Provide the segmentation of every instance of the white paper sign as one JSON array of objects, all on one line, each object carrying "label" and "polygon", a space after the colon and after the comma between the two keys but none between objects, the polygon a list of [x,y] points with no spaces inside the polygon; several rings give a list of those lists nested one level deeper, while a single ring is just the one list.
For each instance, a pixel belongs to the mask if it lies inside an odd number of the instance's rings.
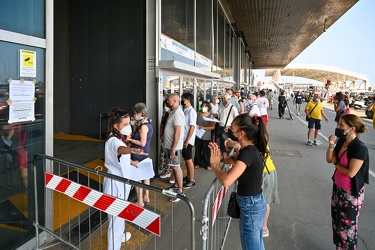
[{"label": "white paper sign", "polygon": [[35,85],[32,81],[28,81],[12,80],[9,84],[9,101],[8,106],[9,104],[9,118],[8,123],[20,122],[27,121],[35,121],[35,110],[34,112],[35,106]]},{"label": "white paper sign", "polygon": [[9,119],[8,123],[20,122],[27,121],[33,121],[35,120],[34,111],[34,102],[32,101],[27,101],[23,102],[13,102],[9,107]]},{"label": "white paper sign", "polygon": [[12,80],[9,85],[9,99],[13,101],[11,102],[26,101],[32,101],[35,96],[35,84],[31,81],[25,81],[22,83],[18,80]]}]

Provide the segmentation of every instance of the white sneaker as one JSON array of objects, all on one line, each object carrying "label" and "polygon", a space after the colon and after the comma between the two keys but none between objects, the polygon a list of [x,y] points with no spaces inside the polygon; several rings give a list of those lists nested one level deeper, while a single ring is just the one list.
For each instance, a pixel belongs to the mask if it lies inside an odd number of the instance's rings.
[{"label": "white sneaker", "polygon": [[309,139],[306,144],[309,146],[312,146],[313,144]]},{"label": "white sneaker", "polygon": [[170,173],[167,172],[165,173],[160,175],[160,178],[164,179],[165,178],[170,178],[171,177],[171,173],[169,172]]},{"label": "white sneaker", "polygon": [[319,145],[320,143],[320,141],[318,140],[314,140],[313,145]]},{"label": "white sneaker", "polygon": [[129,232],[125,232],[122,236],[122,242],[126,242],[127,241],[131,238],[131,233]]},{"label": "white sneaker", "polygon": [[269,229],[267,228],[268,229],[263,229],[263,237],[269,237]]}]

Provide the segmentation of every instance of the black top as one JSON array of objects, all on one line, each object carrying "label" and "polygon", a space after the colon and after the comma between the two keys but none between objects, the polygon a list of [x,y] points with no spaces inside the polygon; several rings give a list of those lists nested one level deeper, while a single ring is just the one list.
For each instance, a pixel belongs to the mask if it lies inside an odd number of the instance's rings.
[{"label": "black top", "polygon": [[[348,161],[349,165],[352,158],[357,159],[364,160],[363,164],[358,172],[354,177],[350,179],[351,181],[352,195],[357,196],[360,190],[365,184],[369,184],[369,156],[367,148],[362,141],[361,142],[357,136],[347,147],[347,153]],[[339,139],[335,148],[336,158],[339,159],[337,156],[345,140]],[[338,170],[335,170],[335,174],[336,172]]]},{"label": "black top", "polygon": [[262,187],[261,189],[262,184],[263,162],[262,158],[258,149],[254,146],[247,146],[240,150],[238,155],[237,160],[244,162],[247,166],[245,170],[238,179],[238,187],[237,191],[238,195],[243,196],[254,196],[258,195],[262,193]]},{"label": "black top", "polygon": [[280,95],[278,98],[278,100],[281,105],[285,105],[286,101],[286,97],[284,95]]}]

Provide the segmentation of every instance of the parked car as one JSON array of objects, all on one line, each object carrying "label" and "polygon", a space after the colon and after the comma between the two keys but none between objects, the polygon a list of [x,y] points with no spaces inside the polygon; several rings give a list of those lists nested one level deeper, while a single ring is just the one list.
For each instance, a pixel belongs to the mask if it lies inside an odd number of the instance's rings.
[{"label": "parked car", "polygon": [[2,95],[1,97],[0,95],[0,119],[8,119],[9,110],[8,105],[6,102],[8,100],[8,96],[6,96]]}]

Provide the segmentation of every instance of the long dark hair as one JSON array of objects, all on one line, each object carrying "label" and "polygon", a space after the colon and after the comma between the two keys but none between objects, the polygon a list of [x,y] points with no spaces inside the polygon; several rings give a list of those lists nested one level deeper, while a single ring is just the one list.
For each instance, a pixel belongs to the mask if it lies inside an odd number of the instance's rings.
[{"label": "long dark hair", "polygon": [[119,124],[121,123],[123,118],[129,117],[129,113],[117,107],[114,107],[108,117],[108,133],[106,137],[106,141],[111,137],[115,136],[116,137],[121,140],[125,139],[124,138],[124,136],[116,129],[114,127],[115,124]]},{"label": "long dark hair", "polygon": [[255,116],[251,117],[247,115],[243,114],[239,114],[232,122],[236,123],[240,130],[244,131],[247,139],[253,142],[254,144],[258,149],[261,153],[265,160],[269,155],[269,151],[267,147],[269,138],[262,117],[258,116]]}]

